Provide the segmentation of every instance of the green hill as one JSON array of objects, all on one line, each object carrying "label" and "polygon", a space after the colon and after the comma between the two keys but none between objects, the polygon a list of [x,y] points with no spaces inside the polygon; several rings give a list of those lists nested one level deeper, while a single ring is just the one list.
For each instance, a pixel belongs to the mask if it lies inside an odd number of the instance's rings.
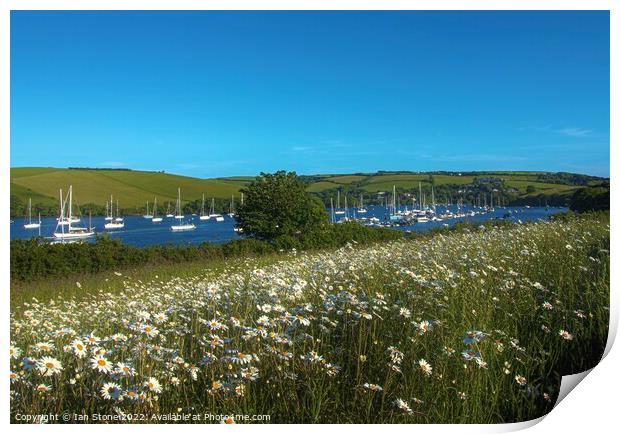
[{"label": "green hill", "polygon": [[27,203],[28,197],[32,197],[33,203],[45,206],[57,206],[58,202],[59,189],[66,191],[69,185],[73,185],[74,197],[78,204],[92,203],[104,206],[111,193],[123,209],[142,209],[148,200],[151,204],[156,196],[159,204],[176,201],[177,188],[181,188],[182,202],[188,202],[200,199],[204,193],[207,198],[229,199],[233,195],[239,196],[239,185],[221,180],[193,178],[157,172],[119,170],[53,169],[49,168],[11,168],[11,194],[13,201]]},{"label": "green hill", "polygon": [[[32,198],[33,206],[44,214],[54,214],[58,204],[59,189],[66,191],[69,185],[73,185],[75,201],[80,205],[93,204],[103,208],[111,193],[125,212],[141,213],[147,201],[152,202],[156,196],[160,205],[176,201],[177,188],[181,188],[182,199],[184,203],[200,200],[203,194],[209,199],[213,197],[221,204],[227,203],[233,194],[238,201],[240,189],[253,180],[253,176],[240,176],[212,179],[203,179],[157,172],[111,169],[68,168],[11,168],[11,215],[23,215],[28,198]],[[355,198],[364,193],[366,204],[379,200],[380,192],[391,192],[394,185],[401,195],[416,194],[420,185],[429,199],[431,184],[438,199],[459,197],[466,201],[473,200],[480,195],[492,193],[507,203],[537,203],[562,204],[578,189],[588,185],[596,185],[605,179],[585,175],[544,172],[440,172],[426,173],[401,171],[390,172],[343,174],[334,174],[303,176],[308,185],[308,191],[317,195],[327,203],[339,191]]]}]

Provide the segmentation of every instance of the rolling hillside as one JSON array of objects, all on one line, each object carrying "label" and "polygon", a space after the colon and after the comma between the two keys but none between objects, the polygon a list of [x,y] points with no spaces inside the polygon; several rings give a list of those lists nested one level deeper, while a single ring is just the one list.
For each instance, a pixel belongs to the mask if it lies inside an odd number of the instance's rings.
[{"label": "rolling hillside", "polygon": [[104,205],[112,193],[121,208],[129,209],[133,208],[140,209],[145,206],[146,201],[152,202],[155,196],[161,205],[167,201],[176,202],[177,188],[181,188],[183,202],[193,201],[201,198],[203,193],[209,198],[229,198],[233,195],[238,195],[239,185],[221,180],[201,179],[156,172],[150,172],[119,170],[84,170],[41,168],[11,168],[11,195],[16,196],[25,203],[31,196],[35,204],[54,205],[58,203],[59,188],[66,190],[71,183],[74,189],[74,198],[79,204],[94,203]]},{"label": "rolling hillside", "polygon": [[[204,193],[207,198],[213,197],[220,201],[229,200],[232,195],[239,197],[239,190],[253,180],[253,176],[241,176],[213,179],[202,179],[157,172],[105,169],[15,168],[11,168],[11,207],[13,215],[20,215],[27,200],[31,196],[35,208],[43,209],[57,207],[59,188],[66,190],[70,184],[74,186],[74,198],[78,204],[97,204],[103,206],[111,193],[124,210],[143,210],[146,201],[152,202],[155,196],[161,205],[169,201],[175,203],[177,188],[181,188],[183,203],[199,200]],[[584,175],[560,174],[541,172],[500,172],[454,173],[381,172],[373,174],[338,174],[303,176],[308,185],[308,191],[327,199],[339,189],[350,195],[368,194],[369,203],[378,192],[390,192],[395,185],[398,191],[417,191],[419,183],[426,192],[433,183],[436,192],[457,194],[463,189],[471,188],[476,183],[486,179],[494,185],[501,184],[500,191],[509,191],[512,200],[546,196],[566,196],[585,185],[595,184],[602,179]]]}]

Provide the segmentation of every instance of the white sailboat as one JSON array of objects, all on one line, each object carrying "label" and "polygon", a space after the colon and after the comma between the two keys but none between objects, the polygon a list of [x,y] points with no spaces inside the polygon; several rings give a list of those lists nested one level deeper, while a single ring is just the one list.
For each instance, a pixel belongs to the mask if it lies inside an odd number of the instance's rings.
[{"label": "white sailboat", "polygon": [[110,208],[111,210],[109,218],[109,222],[104,224],[104,228],[108,230],[121,229],[125,228],[124,227],[124,219],[119,216],[119,212],[118,201],[117,202],[117,217],[113,217],[113,203],[112,201],[113,199],[111,195],[110,205],[111,204]]},{"label": "white sailboat", "polygon": [[213,218],[217,221],[215,222],[222,222],[224,221],[224,217],[221,214],[215,213],[215,205],[214,198],[212,198],[211,208],[210,211],[209,218]]},{"label": "white sailboat", "polygon": [[119,203],[118,198],[117,201],[117,215],[114,219],[114,222],[121,223],[125,222],[124,221],[124,218],[120,216]]},{"label": "white sailboat", "polygon": [[37,222],[32,222],[31,209],[32,209],[31,202],[31,198],[29,198],[28,213],[28,223],[27,223],[22,226],[26,229],[36,229],[40,228],[41,224],[40,213],[39,216],[39,221]]},{"label": "white sailboat", "polygon": [[[53,234],[54,239],[62,241],[69,240],[76,240],[88,238],[94,236],[95,233],[92,227],[87,228],[81,227],[76,227],[72,226],[72,186],[70,186],[68,195],[69,201],[67,209],[68,215],[65,217],[65,211],[66,201],[63,201],[62,188],[60,191],[61,210],[57,226]],[[65,221],[69,222],[67,225],[60,223]],[[68,226],[66,230],[64,226]]]},{"label": "white sailboat", "polygon": [[341,215],[345,214],[345,210],[341,210],[340,207],[340,190],[338,190],[337,195],[337,202],[336,211],[333,213],[337,215]]},{"label": "white sailboat", "polygon": [[158,223],[162,221],[163,220],[162,217],[157,217],[157,200],[155,196],[154,201],[153,213],[152,222],[154,223]]},{"label": "white sailboat", "polygon": [[232,195],[231,198],[230,207],[228,215],[229,217],[234,218],[235,216],[235,208],[234,199],[234,195]]},{"label": "white sailboat", "polygon": [[153,215],[149,213],[149,203],[147,200],[146,205],[146,214],[142,216],[144,217],[142,218],[148,219],[152,219],[153,217]]},{"label": "white sailboat", "polygon": [[105,221],[112,221],[113,219],[113,215],[112,217],[113,211],[113,209],[112,194],[111,197],[109,204],[107,200],[106,201],[106,214]]},{"label": "white sailboat", "polygon": [[175,232],[188,231],[196,229],[196,226],[192,223],[184,223],[184,217],[181,213],[182,213],[181,208],[181,203],[180,188],[178,188],[178,193],[177,204],[175,212],[175,218],[180,219],[179,224],[171,226],[171,231]]},{"label": "white sailboat", "polygon": [[202,203],[200,215],[199,219],[202,220],[209,220],[210,216],[206,213],[205,206],[205,197],[203,193],[202,198]]},{"label": "white sailboat", "polygon": [[357,211],[358,214],[362,214],[367,213],[367,209],[363,207],[363,193],[361,193],[360,196],[360,202],[359,207]]},{"label": "white sailboat", "polygon": [[170,203],[168,200],[167,211],[166,217],[169,218],[173,218],[174,216],[175,215],[170,212]]}]

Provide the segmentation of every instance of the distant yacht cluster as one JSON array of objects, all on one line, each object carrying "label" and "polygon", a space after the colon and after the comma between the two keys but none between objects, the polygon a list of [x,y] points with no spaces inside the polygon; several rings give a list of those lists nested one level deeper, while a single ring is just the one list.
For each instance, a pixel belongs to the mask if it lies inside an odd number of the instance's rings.
[{"label": "distant yacht cluster", "polygon": [[461,200],[455,203],[456,207],[455,212],[448,208],[454,204],[446,203],[441,211],[442,206],[435,203],[434,189],[431,187],[431,203],[426,205],[420,182],[419,187],[419,201],[412,197],[411,208],[406,203],[404,206],[399,203],[394,184],[390,202],[386,196],[384,206],[387,214],[383,220],[377,217],[366,217],[367,210],[364,206],[363,194],[360,195],[358,207],[349,208],[347,204],[347,197],[344,198],[344,208],[340,208],[340,192],[338,190],[336,208],[331,198],[331,223],[342,223],[354,221],[367,226],[385,227],[404,226],[455,219],[490,213],[494,211],[493,196],[490,197],[490,205],[486,203],[486,195],[483,204],[474,205],[466,210]]}]

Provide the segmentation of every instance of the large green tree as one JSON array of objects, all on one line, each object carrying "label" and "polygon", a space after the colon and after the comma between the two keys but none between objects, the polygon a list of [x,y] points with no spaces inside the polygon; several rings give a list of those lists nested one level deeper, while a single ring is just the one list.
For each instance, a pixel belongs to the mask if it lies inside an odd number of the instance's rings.
[{"label": "large green tree", "polygon": [[273,174],[261,173],[258,178],[241,191],[246,195],[243,205],[238,208],[237,213],[238,226],[242,229],[244,234],[263,240],[274,240],[282,236],[293,237],[305,236],[324,227],[328,224],[328,215],[324,206],[318,198],[311,195],[305,191],[305,185],[295,172],[279,171]]}]

